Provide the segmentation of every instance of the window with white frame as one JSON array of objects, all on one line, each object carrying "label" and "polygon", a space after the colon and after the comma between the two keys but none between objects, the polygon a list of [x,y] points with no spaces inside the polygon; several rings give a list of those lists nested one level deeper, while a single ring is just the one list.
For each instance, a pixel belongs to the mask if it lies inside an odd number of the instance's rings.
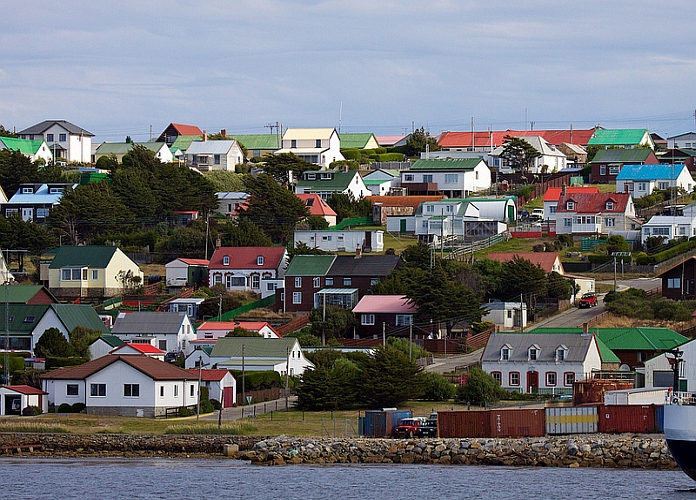
[{"label": "window with white frame", "polygon": [[165,389],[164,386],[160,386],[160,397],[164,397],[165,393]]},{"label": "window with white frame", "polygon": [[564,361],[566,358],[566,354],[567,348],[564,346],[559,346],[556,350],[556,361]]},{"label": "window with white frame", "polygon": [[138,398],[139,396],[139,384],[124,384],[123,387],[124,389],[123,396],[129,398]]},{"label": "window with white frame", "polygon": [[408,174],[404,175],[404,180],[408,182],[412,182],[414,178],[415,177],[411,174]]},{"label": "window with white frame", "polygon": [[458,181],[458,174],[445,174],[445,183],[451,184],[452,183],[457,183]]},{"label": "window with white frame", "polygon": [[532,361],[536,361],[538,358],[539,353],[539,349],[538,346],[531,346],[528,350],[528,360]]},{"label": "window with white frame", "polygon": [[519,386],[520,384],[520,376],[519,372],[510,372],[509,375],[509,385],[512,386]]},{"label": "window with white frame", "polygon": [[429,213],[434,213],[434,205],[426,205],[426,212]]},{"label": "window with white frame", "polygon": [[605,209],[608,211],[610,211],[614,210],[614,202],[612,201],[607,201],[605,205]]},{"label": "window with white frame", "polygon": [[219,154],[214,154],[214,164],[218,165],[221,164],[221,155]]},{"label": "window with white frame", "polygon": [[546,386],[551,387],[556,386],[557,380],[557,376],[556,372],[547,372],[546,375]]},{"label": "window with white frame", "polygon": [[302,277],[295,277],[294,282],[295,287],[298,288],[302,287]]},{"label": "window with white frame", "polygon": [[92,270],[92,280],[94,281],[98,280],[99,271],[97,270]]},{"label": "window with white frame", "polygon": [[321,286],[321,278],[319,277],[314,277],[313,280],[313,287],[316,288],[320,288]]},{"label": "window with white frame", "polygon": [[600,165],[599,171],[601,176],[605,176],[606,174],[606,166],[604,165]]},{"label": "window with white frame", "polygon": [[669,185],[669,183],[667,182],[658,182],[658,189],[663,190],[664,190],[668,189]]},{"label": "window with white frame", "polygon": [[681,280],[678,276],[677,278],[668,278],[667,282],[668,288],[673,289],[679,289],[681,286]]},{"label": "window with white frame", "polygon": [[407,314],[397,314],[395,317],[395,322],[396,326],[407,326],[413,323],[413,315]]},{"label": "window with white frame", "polygon": [[83,273],[81,268],[61,268],[61,281],[81,281]]},{"label": "window with white frame", "polygon": [[328,277],[326,278],[325,279],[325,286],[333,286],[334,282],[334,280],[332,277]]},{"label": "window with white frame", "polygon": [[293,304],[301,304],[302,302],[302,292],[293,292]]},{"label": "window with white frame", "polygon": [[178,397],[178,385],[174,385],[174,397]]},{"label": "window with white frame", "polygon": [[566,204],[566,209],[569,210],[574,210],[575,206],[575,203],[572,201],[567,201]]},{"label": "window with white frame", "polygon": [[49,209],[47,208],[37,208],[36,213],[36,217],[39,218],[45,218],[49,216]]},{"label": "window with white frame", "polygon": [[572,225],[572,218],[564,218],[564,227],[571,227]]},{"label": "window with white frame", "polygon": [[260,286],[260,275],[256,274],[252,274],[251,277],[251,288],[256,289],[258,289]]},{"label": "window with white frame", "polygon": [[262,266],[264,263],[264,257],[263,255],[259,255],[258,257],[257,255],[257,264],[258,266]]},{"label": "window with white frame", "polygon": [[616,219],[614,218],[605,218],[604,221],[606,227],[615,227],[616,225]]},{"label": "window with white frame", "polygon": [[350,277],[344,277],[343,280],[343,286],[352,286],[352,278]]},{"label": "window with white frame", "polygon": [[426,183],[432,183],[433,181],[433,175],[431,174],[424,174],[423,177],[423,182]]},{"label": "window with white frame", "polygon": [[501,354],[500,359],[503,361],[507,361],[510,359],[511,349],[506,346],[501,349]]},{"label": "window with white frame", "polygon": [[573,386],[575,379],[575,373],[573,372],[566,372],[564,375],[564,385],[567,386]]},{"label": "window with white frame", "polygon": [[361,325],[374,325],[375,323],[375,315],[373,314],[361,314]]},{"label": "window with white frame", "polygon": [[46,141],[49,142],[54,142],[54,134],[49,133],[49,134],[46,135]]},{"label": "window with white frame", "polygon": [[230,257],[228,255],[224,255],[226,256],[223,256],[223,265],[228,266],[230,263]]},{"label": "window with white frame", "polygon": [[639,182],[641,183],[638,183],[638,190],[641,191],[647,191],[647,183],[643,182]]},{"label": "window with white frame", "polygon": [[61,134],[59,134],[59,141],[62,142],[66,142],[67,138],[67,135],[63,133]]},{"label": "window with white frame", "polygon": [[90,385],[90,396],[93,397],[106,397],[106,384],[104,383],[93,383],[91,384]]},{"label": "window with white frame", "polygon": [[499,385],[501,385],[502,377],[502,373],[498,371],[494,371],[490,373],[492,377]]},{"label": "window with white frame", "polygon": [[553,214],[557,213],[557,206],[552,206],[548,207],[550,208],[550,213]]}]

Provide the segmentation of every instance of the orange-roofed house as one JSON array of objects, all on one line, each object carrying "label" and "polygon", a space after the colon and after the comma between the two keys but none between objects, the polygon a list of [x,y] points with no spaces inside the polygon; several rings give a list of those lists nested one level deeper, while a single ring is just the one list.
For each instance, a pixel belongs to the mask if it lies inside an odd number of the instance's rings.
[{"label": "orange-roofed house", "polygon": [[211,258],[209,266],[209,285],[224,284],[227,290],[250,291],[261,293],[262,280],[266,279],[283,278],[287,264],[288,255],[285,247],[217,247]]},{"label": "orange-roofed house", "polygon": [[109,354],[138,354],[148,356],[163,361],[166,353],[160,349],[150,344],[136,343],[125,343],[113,349]]},{"label": "orange-roofed house", "polygon": [[[233,407],[236,403],[236,380],[229,370],[221,369],[201,369],[200,374],[201,386],[208,388],[208,396],[210,400],[214,399],[221,403],[223,408],[228,408]],[[186,370],[197,378],[199,375],[199,371],[196,367],[195,369]]]},{"label": "orange-roofed house", "polygon": [[599,194],[599,188],[595,186],[575,186],[573,187],[549,187],[543,197],[544,209],[544,220],[556,220],[556,212],[559,199],[564,192],[568,194],[575,193],[573,194],[584,193],[592,193]]},{"label": "orange-roofed house", "polygon": [[314,216],[324,218],[327,222],[329,226],[335,226],[337,221],[337,214],[320,195],[307,193],[308,194],[296,194],[297,197],[301,199],[309,210],[310,216]]},{"label": "orange-roofed house", "polygon": [[196,126],[176,123],[170,123],[160,135],[156,141],[157,142],[164,142],[170,147],[179,136],[190,137],[199,137],[203,136],[203,132]]},{"label": "orange-roofed house", "polygon": [[201,340],[212,339],[217,339],[226,336],[229,332],[233,331],[237,328],[242,328],[251,332],[257,333],[261,337],[269,339],[277,339],[281,337],[269,323],[265,322],[223,321],[205,321],[196,328],[197,339]]},{"label": "orange-roofed house", "polygon": [[203,259],[178,258],[165,265],[166,281],[166,285],[170,287],[181,287],[189,285],[206,285],[207,283],[209,260]]},{"label": "orange-roofed house", "polygon": [[443,132],[438,139],[438,143],[443,150],[456,151],[471,151],[488,152],[504,143],[506,137],[539,136],[551,145],[558,146],[564,143],[578,145],[586,147],[595,132],[595,128],[578,130],[569,129],[565,130],[545,130],[523,131],[514,130],[498,131],[460,132]]},{"label": "orange-roofed house", "polygon": [[487,255],[488,259],[504,262],[512,261],[516,257],[527,260],[540,267],[547,273],[553,272],[554,271],[562,275],[564,274],[564,269],[557,252],[492,252]]}]

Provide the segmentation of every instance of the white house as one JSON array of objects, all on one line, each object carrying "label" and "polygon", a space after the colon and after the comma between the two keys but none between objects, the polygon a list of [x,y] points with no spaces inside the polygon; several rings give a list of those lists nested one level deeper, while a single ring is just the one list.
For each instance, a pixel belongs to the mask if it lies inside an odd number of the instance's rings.
[{"label": "white house", "polygon": [[283,277],[287,263],[288,255],[285,247],[217,247],[211,258],[209,266],[209,285],[224,284],[227,290],[250,291],[260,293],[262,280]]},{"label": "white house", "polygon": [[627,193],[567,193],[559,198],[556,211],[556,234],[570,234],[574,236],[607,235],[613,231],[625,231],[636,230],[640,225],[636,218],[635,209],[631,195]]},{"label": "white house", "polygon": [[379,169],[363,176],[363,180],[368,189],[370,190],[373,196],[385,196],[389,194],[392,189],[399,186],[401,177],[399,171],[395,170]]},{"label": "white house", "polygon": [[269,323],[261,321],[260,322],[230,321],[205,321],[196,328],[197,340],[212,339],[216,340],[221,337],[225,337],[229,332],[233,331],[237,328],[242,328],[251,332],[257,333],[261,337],[269,339],[274,338],[280,338],[279,334],[273,328]]},{"label": "white house", "polygon": [[666,216],[662,215],[652,217],[645,223],[641,226],[641,243],[645,244],[646,240],[651,237],[658,236],[666,240],[678,238],[689,238],[696,235],[696,218],[685,215]]},{"label": "white house", "polygon": [[[541,154],[532,160],[532,164],[529,171],[534,174],[551,173],[565,169],[567,164],[567,158],[565,154],[555,146],[549,143],[540,136],[528,135],[530,136],[518,136],[517,138],[524,140]],[[507,173],[513,172],[513,169],[501,156],[506,146],[502,145],[493,150],[489,155],[489,159],[491,166],[497,168],[500,172]]]},{"label": "white house", "polygon": [[332,162],[345,159],[340,151],[340,139],[336,130],[332,128],[288,128],[283,135],[282,142],[282,148],[275,152],[274,154],[291,153],[311,163],[321,165],[323,169],[327,169]]},{"label": "white house", "polygon": [[185,156],[186,165],[197,169],[202,172],[217,171],[229,171],[234,172],[236,169],[236,165],[244,163],[244,155],[238,143],[233,140],[206,140],[202,141],[193,141],[186,151]]},{"label": "white house", "polygon": [[192,341],[193,350],[185,357],[184,367],[187,369],[196,369],[200,366],[209,368],[214,366],[210,361],[210,355],[217,339],[212,340],[196,340]]},{"label": "white house", "polygon": [[188,354],[192,348],[189,346],[189,342],[197,338],[187,314],[180,312],[121,312],[116,319],[111,333],[127,343],[150,344],[167,353],[180,353]]},{"label": "white house", "polygon": [[[214,399],[221,403],[223,408],[229,408],[235,406],[237,402],[236,395],[236,380],[229,370],[219,369],[201,369],[200,376],[201,386],[208,388],[208,395],[209,399]],[[188,369],[187,371],[192,375],[199,377],[199,369]]]},{"label": "white house", "polygon": [[125,344],[122,340],[113,335],[102,335],[91,343],[89,347],[90,359],[93,360],[109,354],[113,349]]},{"label": "white house", "polygon": [[415,161],[409,170],[401,171],[401,186],[408,190],[409,195],[424,195],[440,193],[451,198],[459,198],[467,196],[475,192],[487,190],[491,187],[491,172],[486,162],[478,158],[454,159],[425,159]]},{"label": "white house", "polygon": [[148,356],[164,362],[165,352],[150,344],[134,343],[125,343],[111,350],[108,354],[117,355],[135,354]]},{"label": "white house", "polygon": [[56,161],[60,158],[68,162],[91,163],[91,141],[94,135],[86,130],[67,121],[63,120],[47,120],[18,132],[19,138],[32,140],[43,139],[47,144],[51,152],[53,157]]},{"label": "white house", "polygon": [[[673,365],[670,361],[674,356],[663,353],[644,361],[645,379],[645,387],[673,387],[673,373],[672,369]],[[677,348],[683,352],[682,358],[683,360],[679,368],[679,390],[693,392],[696,388],[696,340],[690,340]]]},{"label": "white house", "polygon": [[531,392],[565,394],[572,393],[573,383],[577,380],[582,380],[594,370],[601,370],[602,362],[596,338],[591,334],[576,334],[492,333],[481,358],[482,369],[493,376],[505,389],[527,393]]},{"label": "white house", "polygon": [[584,193],[599,194],[599,188],[595,186],[565,186],[561,187],[552,187],[548,188],[543,197],[544,211],[543,220],[556,220],[556,214],[559,198],[560,200],[561,195],[570,194]]},{"label": "white house", "polygon": [[217,212],[222,214],[226,217],[235,217],[238,213],[239,209],[246,205],[250,194],[243,192],[217,192],[216,194],[219,204]]},{"label": "white house", "polygon": [[259,371],[272,370],[276,371],[282,376],[289,372],[289,376],[300,376],[306,369],[314,368],[314,364],[306,359],[296,338],[266,339],[259,337],[221,337],[217,341],[210,355],[210,361],[219,368],[241,370],[244,363],[244,370],[253,371]]},{"label": "white house", "polygon": [[142,142],[138,143],[128,142],[121,143],[109,142],[104,142],[97,147],[94,153],[95,162],[102,157],[115,157],[120,164],[123,160],[123,157],[131,151],[137,145],[145,148],[152,152],[157,159],[164,163],[171,163],[174,157],[172,152],[164,142]]},{"label": "white house", "polygon": [[177,258],[165,265],[166,286],[184,286],[188,285],[199,284],[202,278],[207,277],[207,269],[209,264],[209,260],[203,259]]},{"label": "white house", "polygon": [[383,230],[370,230],[366,231],[352,230],[294,230],[294,244],[303,243],[312,248],[317,248],[329,252],[350,252],[354,251],[358,248],[367,252],[381,252],[384,248]]},{"label": "white house", "polygon": [[190,320],[197,320],[199,317],[199,312],[201,304],[206,301],[204,298],[188,297],[174,299],[167,303],[168,312],[183,312],[188,316]]},{"label": "white house", "polygon": [[696,132],[688,132],[669,137],[667,139],[667,149],[696,149]]},{"label": "white house", "polygon": [[643,197],[651,194],[655,189],[666,190],[674,187],[683,189],[687,193],[693,192],[694,186],[694,180],[689,170],[686,165],[650,164],[640,164],[636,165],[624,165],[616,178],[616,191],[619,193],[630,193],[634,199]]},{"label": "white house", "polygon": [[527,325],[527,306],[525,302],[509,302],[493,301],[481,305],[482,309],[487,310],[486,314],[482,317],[482,321],[490,321],[502,330],[524,329]]},{"label": "white house", "polygon": [[43,390],[48,393],[48,401],[57,407],[64,403],[71,405],[78,402],[85,404],[86,413],[138,417],[155,417],[175,414],[180,407],[194,408],[198,400],[198,379],[185,370],[145,355],[107,355],[75,367],[57,369],[41,376]]},{"label": "white house", "polygon": [[11,385],[7,386],[0,386],[0,416],[13,415],[20,415],[24,409],[30,406],[34,406],[40,408],[43,414],[48,412],[48,393],[30,386],[24,385]]},{"label": "white house", "polygon": [[46,142],[41,139],[32,140],[28,139],[21,139],[9,137],[0,137],[0,150],[6,149],[11,150],[18,151],[22,154],[27,157],[33,162],[39,159],[43,160],[47,164],[53,162],[53,155]]},{"label": "white house", "polygon": [[335,193],[346,194],[354,200],[360,200],[372,194],[366,186],[360,174],[356,171],[325,171],[305,171],[297,182],[295,189],[295,194],[316,194],[325,200],[329,198]]}]

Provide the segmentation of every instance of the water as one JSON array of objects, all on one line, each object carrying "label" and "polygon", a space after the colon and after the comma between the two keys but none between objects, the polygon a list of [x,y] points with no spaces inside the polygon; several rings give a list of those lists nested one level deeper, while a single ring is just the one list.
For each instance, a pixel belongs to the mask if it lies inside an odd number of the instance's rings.
[{"label": "water", "polygon": [[261,467],[230,460],[134,459],[24,459],[2,458],[0,462],[3,499],[63,499],[183,499],[188,498],[211,499],[269,498],[287,500],[449,499],[526,500],[545,499],[638,499],[643,500],[696,499],[696,483],[680,472],[602,469],[515,468],[462,466],[352,465]]}]

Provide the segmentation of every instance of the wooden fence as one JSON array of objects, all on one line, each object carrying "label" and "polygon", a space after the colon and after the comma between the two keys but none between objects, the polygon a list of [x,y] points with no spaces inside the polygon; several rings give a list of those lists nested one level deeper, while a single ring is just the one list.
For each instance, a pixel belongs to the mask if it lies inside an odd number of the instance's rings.
[{"label": "wooden fence", "polygon": [[305,315],[294,319],[291,321],[274,329],[281,337],[290,333],[292,333],[306,326],[309,322],[309,315]]}]

